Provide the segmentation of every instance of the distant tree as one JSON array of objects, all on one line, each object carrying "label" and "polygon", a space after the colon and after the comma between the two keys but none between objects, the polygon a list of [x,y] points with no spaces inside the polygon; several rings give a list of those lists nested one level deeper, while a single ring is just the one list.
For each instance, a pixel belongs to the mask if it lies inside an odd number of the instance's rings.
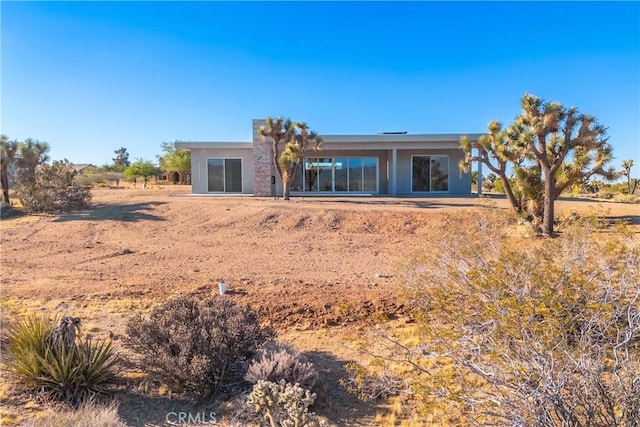
[{"label": "distant tree", "polygon": [[302,122],[293,122],[289,119],[268,117],[266,120],[266,125],[261,127],[259,131],[262,136],[271,139],[273,163],[277,170],[283,182],[283,196],[284,200],[290,200],[290,188],[297,171],[302,164],[306,155],[310,151],[318,151],[321,147],[322,138],[317,133],[310,131],[308,125]]},{"label": "distant tree", "polygon": [[490,173],[485,176],[483,176],[483,180],[482,184],[484,189],[488,191],[498,191],[495,184],[497,179],[497,175],[493,173]]},{"label": "distant tree", "polygon": [[186,177],[191,173],[191,154],[190,150],[181,149],[177,149],[174,143],[168,142],[162,142],[162,148],[163,154],[158,156],[157,155],[160,170],[167,173],[178,173],[180,183],[186,183]]},{"label": "distant tree", "polygon": [[143,178],[144,188],[146,188],[147,180],[148,178],[157,174],[159,169],[150,161],[139,159],[124,170],[124,175],[129,179]]},{"label": "distant tree", "polygon": [[10,204],[9,195],[9,184],[8,173],[9,165],[15,161],[17,150],[19,145],[17,141],[10,141],[6,135],[0,135],[0,149],[1,153],[0,168],[0,180],[3,196],[3,203]]},{"label": "distant tree", "polygon": [[100,166],[89,166],[83,169],[77,174],[74,177],[74,185],[85,186],[95,186],[113,182],[118,186],[120,181],[125,175],[121,172],[114,172],[112,166],[108,164]]},{"label": "distant tree", "polygon": [[48,143],[29,138],[18,145],[17,168],[17,177],[21,184],[26,185],[34,185],[37,168],[49,160],[48,154],[50,147]]},{"label": "distant tree", "polygon": [[117,172],[123,172],[126,168],[130,166],[129,155],[125,147],[121,147],[113,152],[117,155],[113,160],[113,170]]},{"label": "distant tree", "polygon": [[478,184],[478,178],[479,174],[478,171],[472,171],[471,176],[472,184]]},{"label": "distant tree", "polygon": [[[612,147],[607,143],[606,130],[593,116],[579,113],[575,107],[566,108],[557,102],[547,102],[530,94],[525,94],[521,100],[522,112],[509,127],[503,129],[502,124],[496,121],[489,123],[489,133],[472,142],[466,137],[461,138],[461,145],[466,155],[460,165],[463,170],[468,170],[474,161],[481,161],[500,178],[508,199],[515,210],[536,222],[542,222],[542,233],[552,236],[554,229],[554,205],[556,200],[567,187],[597,174],[611,180],[617,175],[612,168],[604,169],[612,158]],[[513,184],[507,175],[507,165],[512,165],[515,174]],[[476,149],[478,154],[472,155],[472,149]]]},{"label": "distant tree", "polygon": [[629,159],[622,162],[622,168],[623,168],[621,172],[622,176],[626,177],[627,181],[627,190],[628,194],[634,194],[640,180],[638,179],[633,179],[631,176],[631,170],[634,164],[633,160]]}]

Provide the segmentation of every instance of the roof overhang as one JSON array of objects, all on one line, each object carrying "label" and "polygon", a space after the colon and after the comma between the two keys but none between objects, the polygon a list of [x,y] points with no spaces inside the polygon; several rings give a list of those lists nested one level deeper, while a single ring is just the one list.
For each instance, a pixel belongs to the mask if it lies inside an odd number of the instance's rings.
[{"label": "roof overhang", "polygon": [[175,144],[175,148],[180,149],[253,149],[253,142],[232,142],[212,141],[208,142],[176,141]]},{"label": "roof overhang", "polygon": [[473,141],[477,140],[482,134],[472,133],[456,133],[454,134],[391,134],[359,135],[322,135],[323,141],[331,143],[390,143],[395,144],[414,143],[449,142],[460,142],[461,137],[466,136]]},{"label": "roof overhang", "polygon": [[321,135],[323,139],[323,148],[327,150],[356,150],[361,149],[376,150],[405,149],[460,149],[460,141],[463,136],[467,136],[470,140],[476,141],[482,134],[467,134],[457,133],[455,134],[386,134],[364,135]]},{"label": "roof overhang", "polygon": [[[396,134],[352,135],[321,135],[323,141],[322,145],[325,150],[376,150],[399,149],[460,149],[460,141],[463,136],[467,136],[472,141],[477,141],[482,134],[476,133],[456,133],[454,134]],[[175,143],[175,147],[181,149],[253,149],[253,142],[225,142],[221,141],[199,142],[186,142],[180,141]]]}]

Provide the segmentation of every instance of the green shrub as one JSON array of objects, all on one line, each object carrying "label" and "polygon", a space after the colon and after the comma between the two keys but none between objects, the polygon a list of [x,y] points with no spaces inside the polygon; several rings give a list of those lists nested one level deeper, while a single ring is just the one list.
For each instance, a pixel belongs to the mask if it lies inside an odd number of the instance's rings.
[{"label": "green shrub", "polygon": [[256,314],[247,307],[238,307],[230,300],[223,297],[201,301],[186,297],[179,297],[158,307],[146,318],[138,314],[128,322],[126,342],[135,351],[143,357],[146,369],[155,378],[167,385],[172,392],[190,397],[205,399],[229,392],[242,385],[247,361],[251,359],[259,347],[275,335],[271,329],[261,327]]},{"label": "green shrub", "polygon": [[275,343],[267,346],[259,352],[251,363],[245,376],[246,380],[254,384],[261,380],[278,383],[281,379],[292,384],[299,384],[303,389],[312,390],[318,379],[318,373],[310,362],[304,356],[297,352],[290,345],[278,344]]},{"label": "green shrub", "polygon": [[11,356],[9,366],[26,388],[58,401],[66,402],[75,405],[89,400],[107,391],[107,387],[115,378],[114,369],[120,360],[112,346],[111,341],[82,339],[81,334],[74,334],[80,320],[70,320],[74,329],[72,340],[65,343],[56,339],[56,333],[65,322],[69,323],[69,317],[62,318],[56,326],[44,318],[33,315],[19,321],[9,329],[7,350]]}]

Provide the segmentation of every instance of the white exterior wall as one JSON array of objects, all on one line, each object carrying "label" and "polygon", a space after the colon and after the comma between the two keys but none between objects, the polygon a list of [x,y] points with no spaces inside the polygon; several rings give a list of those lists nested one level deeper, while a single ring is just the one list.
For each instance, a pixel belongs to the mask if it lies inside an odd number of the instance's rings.
[{"label": "white exterior wall", "polygon": [[[191,153],[192,181],[192,194],[208,194],[207,163],[207,159],[214,158],[238,158],[242,159],[242,194],[253,194],[253,157],[251,149],[234,149],[230,148],[214,149],[208,148],[200,149],[192,148]],[[236,193],[228,193],[231,195]]]}]

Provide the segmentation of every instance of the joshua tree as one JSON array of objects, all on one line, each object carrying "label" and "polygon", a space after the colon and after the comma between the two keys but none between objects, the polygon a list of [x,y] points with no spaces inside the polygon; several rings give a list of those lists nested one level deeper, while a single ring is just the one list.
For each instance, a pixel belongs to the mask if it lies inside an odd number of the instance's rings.
[{"label": "joshua tree", "polygon": [[9,166],[15,159],[18,146],[18,141],[10,141],[6,135],[1,135],[0,138],[1,149],[0,172],[0,182],[2,187],[3,201],[4,203],[9,204],[9,189],[8,170]]},{"label": "joshua tree", "polygon": [[620,173],[627,178],[627,188],[628,194],[634,194],[637,186],[640,180],[631,178],[631,170],[634,164],[633,160],[624,160],[621,165],[623,169]]},{"label": "joshua tree", "polygon": [[[530,220],[542,222],[542,232],[547,235],[553,235],[554,202],[567,187],[599,174],[609,180],[617,176],[612,168],[604,169],[612,158],[612,147],[607,143],[606,130],[593,116],[581,113],[574,107],[566,108],[557,102],[547,102],[530,94],[525,94],[521,101],[522,111],[511,125],[504,130],[501,123],[494,121],[489,124],[489,133],[483,136],[476,142],[472,142],[466,137],[462,138],[461,145],[466,155],[460,166],[467,171],[473,161],[482,161],[502,182],[508,199],[515,210],[520,213],[526,213]],[[515,177],[511,180],[507,173],[507,165],[513,166]],[[478,154],[472,155],[472,149],[476,149]]]},{"label": "joshua tree", "polygon": [[35,182],[36,168],[49,160],[48,152],[50,148],[48,143],[29,138],[18,145],[18,149],[19,157],[17,158],[18,178],[23,185],[31,185]]},{"label": "joshua tree", "polygon": [[306,155],[310,151],[320,150],[322,138],[314,132],[309,130],[308,124],[301,122],[293,122],[289,119],[267,117],[265,126],[260,127],[260,133],[263,137],[271,138],[272,152],[273,162],[283,182],[283,196],[284,200],[290,200],[290,188],[297,171],[302,164]]}]

